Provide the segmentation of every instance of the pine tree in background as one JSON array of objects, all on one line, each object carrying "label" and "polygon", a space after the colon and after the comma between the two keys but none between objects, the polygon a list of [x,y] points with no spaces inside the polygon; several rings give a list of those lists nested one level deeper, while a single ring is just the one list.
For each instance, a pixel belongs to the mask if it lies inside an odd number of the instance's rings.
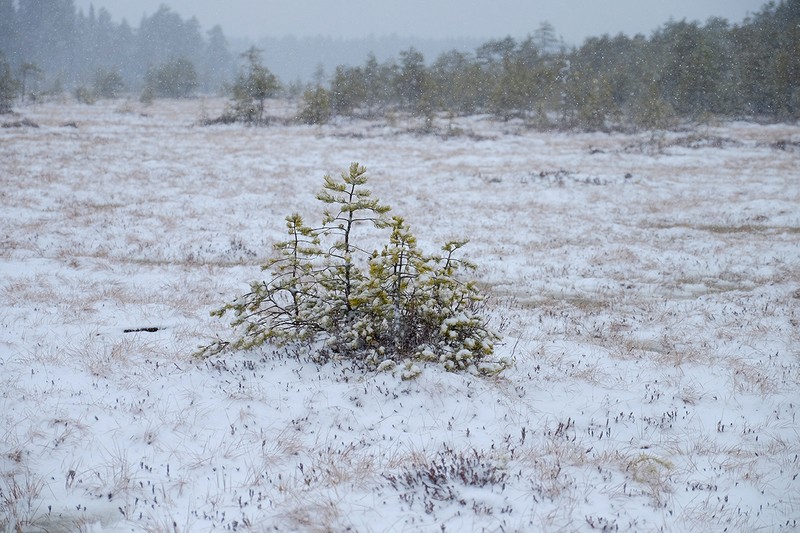
[{"label": "pine tree in background", "polygon": [[216,25],[206,33],[208,39],[202,64],[202,70],[203,88],[207,91],[222,91],[224,85],[234,78],[235,74],[235,61],[228,49],[228,42],[222,30],[221,26]]},{"label": "pine tree in background", "polygon": [[400,70],[395,79],[395,89],[402,107],[416,114],[425,114],[427,81],[429,75],[425,66],[423,53],[413,48],[400,52]]},{"label": "pine tree in background", "polygon": [[36,98],[38,83],[40,77],[42,73],[42,69],[35,63],[30,62],[26,62],[19,66],[21,101],[24,103],[29,96],[32,100]]},{"label": "pine tree in background", "polygon": [[631,104],[631,117],[635,126],[653,131],[666,130],[671,127],[675,120],[675,115],[674,111],[667,101],[662,98],[655,82],[651,82],[646,89],[641,92],[640,98]]},{"label": "pine tree in background", "polygon": [[265,122],[264,112],[266,99],[275,96],[280,87],[277,78],[262,64],[261,57],[263,51],[253,46],[241,55],[247,61],[244,70],[238,77],[232,89],[233,97],[233,114],[236,119],[249,124],[260,124]]},{"label": "pine tree in background", "polygon": [[0,51],[0,114],[6,114],[11,112],[13,102],[19,90],[19,84],[12,74],[10,66]]},{"label": "pine tree in background", "polygon": [[40,85],[25,87],[40,95],[56,94],[61,91],[87,87],[92,84],[94,73],[99,69],[119,73],[126,88],[137,91],[143,87],[147,73],[156,66],[165,64],[175,57],[183,57],[199,68],[198,85],[205,90],[218,90],[222,84],[232,82],[236,64],[226,49],[228,44],[218,25],[207,33],[207,44],[196,18],[184,20],[164,4],[151,16],[143,16],[138,28],[133,28],[124,20],[115,24],[110,13],[104,7],[97,10],[90,6],[87,13],[76,9],[73,0],[28,0],[24,1],[0,0],[0,50],[9,62],[13,72],[18,73],[23,64],[36,64],[41,70]]},{"label": "pine tree in background", "polygon": [[150,69],[146,77],[145,91],[150,92],[156,97],[177,98],[186,98],[193,94],[198,85],[198,77],[193,63],[187,59],[181,57],[172,59],[154,68]]},{"label": "pine tree in background", "polygon": [[124,83],[120,74],[114,71],[109,71],[99,67],[95,73],[93,83],[93,91],[95,96],[99,98],[115,98],[119,96],[124,87]]},{"label": "pine tree in background", "polygon": [[[354,163],[338,178],[325,176],[322,191],[316,196],[324,205],[322,227],[315,229],[305,226],[298,214],[286,218],[290,239],[275,246],[275,256],[262,268],[270,273],[270,280],[251,282],[251,291],[211,314],[221,317],[230,311],[234,316],[232,325],[240,334],[234,341],[219,340],[198,352],[202,356],[212,355],[226,349],[249,349],[267,343],[293,347],[296,353],[306,349],[313,360],[345,359],[363,368],[388,369],[400,364],[405,377],[413,377],[413,361],[437,361],[448,370],[494,373],[508,367],[509,361],[489,361],[498,337],[487,325],[481,314],[483,300],[474,282],[463,280],[463,273],[475,267],[456,256],[466,241],[447,242],[439,255],[426,255],[417,246],[417,240],[401,217],[386,218],[391,207],[381,203],[366,187],[367,177],[364,166]],[[358,238],[363,227],[390,231],[388,243],[379,251],[367,252]]]},{"label": "pine tree in background", "polygon": [[[502,119],[523,119],[529,126],[601,129],[643,127],[651,120],[641,113],[651,102],[657,112],[672,110],[675,122],[694,122],[712,116],[778,121],[800,117],[800,0],[767,1],[761,9],[737,25],[715,16],[705,22],[669,21],[649,35],[588,37],[582,45],[568,49],[552,25],[544,21],[520,42],[510,37],[486,41],[471,54],[454,50],[444,53],[428,67],[421,52],[411,47],[380,64],[372,52],[361,67],[323,65],[336,71],[329,84],[316,83],[318,90],[307,94],[308,109],[298,116],[303,122],[320,123],[326,119],[323,90],[327,91],[331,114],[391,119],[398,111],[425,118],[425,129],[432,130],[437,115],[490,113]],[[137,29],[124,20],[116,24],[107,9],[76,10],[73,0],[0,0],[0,47],[15,77],[25,86],[22,103],[76,89],[88,96],[97,69],[118,73],[127,91],[143,91],[142,100],[149,101],[163,93],[152,81],[153,72],[176,57],[184,58],[196,68],[196,89],[214,93],[227,86],[233,89],[231,112],[219,120],[265,123],[264,101],[279,94],[279,80],[261,63],[261,51],[253,47],[244,53],[247,64],[236,80],[236,64],[220,25],[203,33],[196,18],[185,19],[165,5],[142,17]],[[312,47],[320,58],[327,41],[288,40],[285,47],[272,48],[277,41],[268,41],[272,58],[293,53],[297,48]],[[302,96],[304,85],[299,79],[291,96]],[[39,69],[35,76],[23,68],[33,64]]]},{"label": "pine tree in background", "polygon": [[330,93],[323,87],[317,86],[314,88],[310,88],[305,91],[303,97],[304,106],[298,116],[299,120],[305,124],[314,125],[325,124],[330,120],[331,114],[331,102]]},{"label": "pine tree in background", "polygon": [[16,52],[17,45],[16,42],[18,38],[17,33],[18,25],[17,20],[17,15],[13,0],[0,0],[0,54],[6,57],[3,59],[8,62]]}]

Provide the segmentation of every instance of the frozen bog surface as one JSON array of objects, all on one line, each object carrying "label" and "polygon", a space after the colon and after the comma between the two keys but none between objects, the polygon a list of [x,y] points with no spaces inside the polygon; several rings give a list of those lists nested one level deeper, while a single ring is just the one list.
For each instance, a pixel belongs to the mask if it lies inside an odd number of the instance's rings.
[{"label": "frozen bog surface", "polygon": [[[478,116],[435,120],[432,133],[421,134],[417,121],[400,117],[392,123],[346,120],[323,126],[198,126],[201,116],[223,108],[224,100],[155,101],[155,103],[42,104],[22,109],[22,115],[40,126],[0,129],[0,528],[28,531],[346,531],[633,531],[662,530],[741,531],[795,529],[800,507],[800,433],[800,156],[787,148],[800,142],[800,126],[734,122],[660,134],[539,132]],[[199,361],[191,356],[199,346],[231,334],[227,323],[208,314],[245,290],[285,231],[284,217],[296,210],[311,224],[319,223],[315,197],[324,175],[342,172],[355,160],[368,167],[372,192],[405,218],[427,252],[451,238],[469,238],[466,255],[479,266],[476,277],[489,295],[490,320],[503,336],[497,355],[515,358],[515,366],[494,379],[447,372],[432,363],[411,381],[394,372],[358,372],[341,361],[318,366],[304,354],[262,349]],[[285,102],[270,111],[291,115]]]}]

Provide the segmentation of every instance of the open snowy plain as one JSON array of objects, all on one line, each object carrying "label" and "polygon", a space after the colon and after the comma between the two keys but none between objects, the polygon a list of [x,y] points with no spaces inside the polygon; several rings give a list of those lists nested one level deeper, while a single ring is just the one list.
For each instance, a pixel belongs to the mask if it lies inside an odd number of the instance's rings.
[{"label": "open snowy plain", "polygon": [[[23,107],[20,114],[40,127],[0,128],[0,527],[7,531],[504,531],[776,531],[797,529],[800,519],[800,125],[717,124],[659,135],[541,133],[479,117],[436,121],[433,133],[420,134],[414,121],[346,122],[318,127],[275,124],[265,128],[197,125],[202,118],[219,114],[224,100],[141,103],[51,104]],[[476,277],[487,290],[490,318],[503,337],[497,356],[514,357],[515,366],[494,378],[448,373],[432,364],[410,381],[389,372],[363,374],[340,362],[323,366],[265,349],[199,361],[191,356],[200,345],[231,334],[227,323],[208,314],[247,289],[284,230],[284,217],[297,210],[312,224],[322,217],[314,197],[325,173],[338,174],[356,160],[368,168],[373,192],[409,222],[423,249],[431,253],[450,237],[470,238],[465,254],[479,266]]]}]

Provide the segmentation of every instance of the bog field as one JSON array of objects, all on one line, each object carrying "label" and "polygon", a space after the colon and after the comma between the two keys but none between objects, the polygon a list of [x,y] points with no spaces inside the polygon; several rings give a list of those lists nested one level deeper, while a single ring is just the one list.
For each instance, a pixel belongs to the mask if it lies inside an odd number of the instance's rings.
[{"label": "bog field", "polygon": [[[273,103],[271,126],[199,125],[222,112],[223,99],[153,102],[102,101],[91,106],[65,102],[22,107],[0,132],[0,530],[33,532],[356,531],[360,532],[789,531],[800,526],[800,162],[800,126],[714,123],[658,134],[540,132],[487,117],[437,118],[431,126],[398,115],[379,121],[344,120],[323,126],[302,126],[280,119],[293,113],[287,103]],[[315,224],[321,215],[315,197],[326,174],[337,175],[355,161],[368,167],[369,189],[409,223],[423,249],[433,253],[448,238],[469,238],[463,254],[478,266],[474,276],[487,295],[487,317],[501,336],[495,355],[513,359],[514,366],[493,377],[447,372],[440,365],[420,363],[416,378],[394,371],[364,372],[341,361],[318,365],[303,353],[264,348],[197,359],[197,348],[231,332],[228,321],[208,314],[245,291],[286,231],[284,217],[296,211]]]}]

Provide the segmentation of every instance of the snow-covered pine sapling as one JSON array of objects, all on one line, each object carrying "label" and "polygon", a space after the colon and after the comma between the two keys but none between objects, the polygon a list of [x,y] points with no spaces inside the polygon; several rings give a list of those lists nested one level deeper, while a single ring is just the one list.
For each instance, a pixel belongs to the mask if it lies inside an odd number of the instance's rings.
[{"label": "snow-covered pine sapling", "polygon": [[221,351],[229,346],[235,349],[248,349],[261,345],[268,340],[280,345],[289,343],[294,344],[313,339],[322,329],[319,322],[327,315],[327,310],[319,309],[322,300],[313,262],[322,255],[317,231],[305,225],[300,215],[296,213],[286,217],[286,225],[290,239],[274,244],[275,255],[261,268],[272,273],[271,281],[251,281],[251,291],[219,309],[212,312],[212,316],[222,317],[228,312],[235,314],[231,326],[241,329],[241,336],[232,343],[220,340],[198,352],[200,356],[212,355]]},{"label": "snow-covered pine sapling", "polygon": [[317,279],[327,293],[330,307],[325,318],[325,328],[331,335],[327,346],[336,352],[357,351],[363,348],[362,340],[353,329],[357,319],[355,309],[364,306],[359,292],[365,278],[356,261],[356,255],[368,256],[367,252],[357,246],[354,240],[354,227],[366,223],[379,228],[387,227],[388,222],[384,216],[391,208],[380,203],[364,186],[368,179],[365,167],[353,162],[347,173],[343,172],[338,180],[326,174],[323,187],[316,198],[328,206],[324,211],[321,234],[333,240],[327,253],[327,263]]},{"label": "snow-covered pine sapling", "polygon": [[316,264],[323,253],[321,249],[318,231],[305,225],[300,215],[295,213],[286,218],[289,240],[277,243],[274,247],[277,255],[262,267],[262,271],[270,271],[273,276],[269,286],[271,295],[269,303],[275,314],[270,323],[270,329],[274,338],[286,342],[306,341],[312,338],[321,330],[320,321],[328,312],[324,307],[316,277],[318,273]]},{"label": "snow-covered pine sapling", "polygon": [[366,285],[367,289],[370,346],[376,348],[375,362],[384,365],[395,358],[437,360],[450,370],[472,370],[490,373],[505,368],[507,362],[491,365],[481,361],[493,353],[494,345],[498,338],[480,317],[478,311],[483,300],[474,282],[465,282],[460,279],[461,270],[475,270],[471,263],[455,257],[455,253],[465,245],[467,241],[453,241],[443,245],[441,256],[427,256],[418,249],[416,239],[402,218],[394,217],[391,224],[392,232],[389,243],[380,253],[374,253],[370,265],[370,274]]},{"label": "snow-covered pine sapling", "polygon": [[[234,314],[233,326],[241,329],[241,337],[233,342],[220,341],[202,350],[200,355],[209,355],[226,348],[247,349],[268,342],[313,348],[312,358],[320,360],[329,357],[344,358],[368,367],[389,368],[401,362],[413,378],[419,370],[414,361],[425,360],[441,362],[448,370],[494,373],[508,366],[508,361],[488,362],[498,336],[488,328],[480,314],[483,299],[474,282],[461,279],[464,271],[475,269],[470,263],[455,256],[467,241],[453,241],[443,245],[441,255],[426,256],[417,246],[417,240],[401,217],[386,217],[390,207],[383,204],[366,189],[367,175],[364,167],[354,162],[339,180],[325,175],[323,188],[316,196],[325,206],[321,228],[307,227],[297,213],[286,218],[289,240],[274,246],[275,255],[262,269],[270,273],[270,280],[253,282],[249,293],[213,313],[220,316],[231,310]],[[367,252],[355,239],[359,224],[391,230],[388,242],[380,251]]]},{"label": "snow-covered pine sapling", "polygon": [[495,342],[500,338],[490,329],[480,314],[483,298],[474,281],[462,281],[460,270],[474,270],[475,266],[466,260],[458,259],[454,254],[464,246],[467,241],[450,241],[442,247],[443,255],[429,258],[427,272],[419,281],[419,290],[424,296],[421,315],[418,319],[425,331],[426,343],[418,348],[418,357],[427,359],[433,356],[449,370],[478,370],[485,373],[500,371],[509,365],[508,361],[490,364],[481,363],[484,358],[493,354]]},{"label": "snow-covered pine sapling", "polygon": [[402,218],[394,216],[390,224],[392,231],[389,242],[380,253],[374,252],[370,262],[369,277],[365,289],[365,298],[369,306],[368,311],[372,333],[369,338],[371,345],[377,348],[378,356],[383,357],[389,351],[394,354],[413,353],[418,344],[417,312],[421,295],[417,289],[416,281],[422,273],[427,271],[427,260],[418,248],[416,239]]}]

